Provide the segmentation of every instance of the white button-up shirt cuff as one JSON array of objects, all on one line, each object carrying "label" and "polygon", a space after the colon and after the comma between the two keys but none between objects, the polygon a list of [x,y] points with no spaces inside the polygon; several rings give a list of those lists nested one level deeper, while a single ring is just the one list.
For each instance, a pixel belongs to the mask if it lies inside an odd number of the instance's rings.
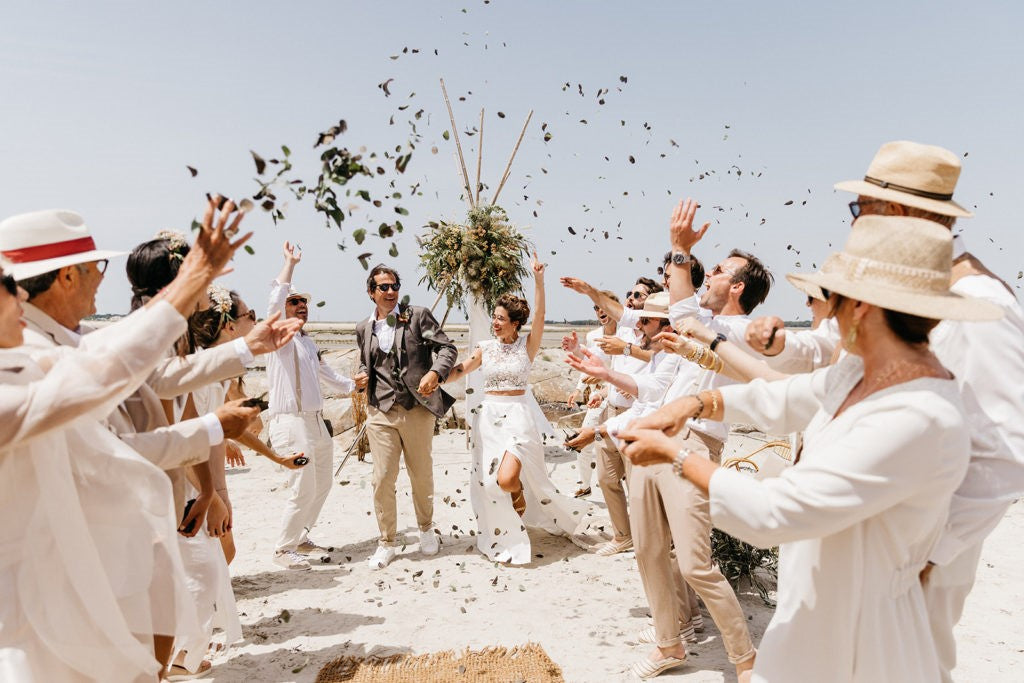
[{"label": "white button-up shirt cuff", "polygon": [[206,413],[199,418],[202,422],[206,430],[210,446],[215,446],[221,444],[224,440],[224,433],[220,421],[214,413]]},{"label": "white button-up shirt cuff", "polygon": [[240,337],[233,341],[234,349],[241,363],[246,366],[250,366],[254,363],[255,357],[244,338]]}]

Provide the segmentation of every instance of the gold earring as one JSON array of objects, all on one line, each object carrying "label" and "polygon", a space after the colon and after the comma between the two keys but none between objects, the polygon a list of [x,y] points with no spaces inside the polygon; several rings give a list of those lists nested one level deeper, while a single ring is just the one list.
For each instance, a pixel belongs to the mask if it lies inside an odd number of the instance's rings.
[{"label": "gold earring", "polygon": [[850,329],[844,339],[844,347],[849,351],[853,351],[855,348],[858,335],[859,320],[854,319]]}]

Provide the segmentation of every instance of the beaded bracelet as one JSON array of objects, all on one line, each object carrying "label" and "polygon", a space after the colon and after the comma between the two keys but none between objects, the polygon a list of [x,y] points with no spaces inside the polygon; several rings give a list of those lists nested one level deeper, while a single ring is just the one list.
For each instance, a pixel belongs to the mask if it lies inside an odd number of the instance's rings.
[{"label": "beaded bracelet", "polygon": [[699,409],[693,417],[696,418],[700,418],[701,414],[705,411],[705,404],[703,400],[698,393],[692,396],[698,401],[699,405]]}]

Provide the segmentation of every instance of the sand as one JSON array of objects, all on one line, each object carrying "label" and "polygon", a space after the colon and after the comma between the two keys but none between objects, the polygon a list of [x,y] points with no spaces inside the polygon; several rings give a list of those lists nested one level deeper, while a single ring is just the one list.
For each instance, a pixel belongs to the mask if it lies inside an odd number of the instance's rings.
[{"label": "sand", "polygon": [[[314,681],[320,666],[344,654],[421,652],[540,642],[570,681],[633,681],[626,668],[651,646],[636,645],[636,634],[648,624],[648,612],[632,552],[608,558],[588,554],[565,539],[531,532],[536,561],[526,568],[494,565],[477,552],[468,531],[475,528],[467,488],[469,461],[464,431],[445,431],[434,440],[436,522],[442,533],[442,551],[432,558],[420,555],[405,470],[399,477],[399,529],[408,544],[386,570],[370,571],[364,561],[374,551],[377,529],[371,513],[371,465],[351,458],[342,469],[311,538],[336,548],[327,564],[316,561],[310,572],[280,570],[270,559],[287,490],[287,474],[263,458],[249,456],[247,467],[229,473],[228,481],[235,510],[235,535],[239,555],[231,567],[245,641],[214,658],[214,681]],[[958,681],[1024,680],[1024,597],[1020,589],[1024,506],[1016,504],[987,542],[976,587],[958,631],[961,653]],[[736,680],[712,621],[705,615],[706,629],[699,644],[691,647],[691,663],[658,679],[693,682]],[[756,644],[772,613],[754,592],[743,591],[739,597]],[[564,491],[576,490],[577,473],[572,458],[549,459],[553,481]],[[601,525],[607,520],[599,489],[593,489],[592,524]],[[338,463],[348,439],[336,438]]]}]

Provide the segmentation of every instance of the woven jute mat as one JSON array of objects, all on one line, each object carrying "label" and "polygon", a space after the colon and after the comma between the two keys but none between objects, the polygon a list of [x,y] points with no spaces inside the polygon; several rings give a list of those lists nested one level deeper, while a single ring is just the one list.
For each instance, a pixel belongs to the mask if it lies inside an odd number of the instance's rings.
[{"label": "woven jute mat", "polygon": [[561,670],[549,657],[539,644],[530,643],[512,648],[491,647],[478,651],[465,650],[461,655],[448,651],[418,655],[395,655],[384,657],[367,657],[347,656],[333,660],[320,669],[315,683],[339,683],[343,682],[368,683],[447,683],[453,681],[468,681],[483,683],[565,683]]}]

